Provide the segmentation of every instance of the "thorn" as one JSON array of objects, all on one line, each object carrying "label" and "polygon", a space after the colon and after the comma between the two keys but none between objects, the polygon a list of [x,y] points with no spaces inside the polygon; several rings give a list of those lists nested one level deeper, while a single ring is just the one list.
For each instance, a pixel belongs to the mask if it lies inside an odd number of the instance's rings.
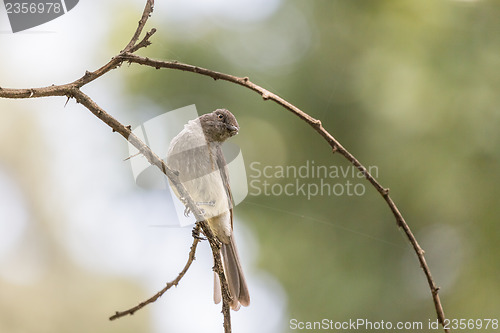
[{"label": "thorn", "polygon": [[332,151],[333,154],[336,154],[334,153],[338,151],[338,148],[335,144],[335,146],[333,146]]},{"label": "thorn", "polygon": [[64,105],[65,108],[68,103],[71,97],[69,96],[67,96],[67,99]]},{"label": "thorn", "polygon": [[131,130],[131,125],[129,125],[127,126],[126,127],[130,132]]},{"label": "thorn", "polygon": [[34,93],[34,90],[32,89],[30,89],[30,94],[28,98],[29,98],[33,97]]},{"label": "thorn", "polygon": [[130,156],[123,160],[126,161],[137,156],[141,154],[141,152],[139,152],[135,154]]}]

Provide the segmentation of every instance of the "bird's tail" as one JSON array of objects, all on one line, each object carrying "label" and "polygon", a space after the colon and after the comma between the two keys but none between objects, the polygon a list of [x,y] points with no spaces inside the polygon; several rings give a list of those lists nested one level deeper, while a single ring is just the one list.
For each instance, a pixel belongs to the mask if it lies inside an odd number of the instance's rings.
[{"label": "bird's tail", "polygon": [[[240,305],[247,306],[250,304],[250,298],[245,278],[243,272],[234,240],[231,236],[229,244],[222,244],[221,251],[224,271],[228,284],[230,294],[232,298],[231,307],[235,311],[239,310]],[[219,277],[215,273],[214,288],[214,300],[216,304],[220,303],[222,295],[221,292]]]}]

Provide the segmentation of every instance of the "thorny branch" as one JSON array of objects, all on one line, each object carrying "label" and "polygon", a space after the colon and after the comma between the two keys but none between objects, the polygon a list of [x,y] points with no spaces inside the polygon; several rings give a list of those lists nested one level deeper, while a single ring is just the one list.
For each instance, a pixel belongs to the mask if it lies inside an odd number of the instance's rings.
[{"label": "thorny branch", "polygon": [[[161,68],[172,69],[190,72],[210,77],[216,80],[222,80],[241,85],[254,91],[261,95],[264,100],[271,100],[285,108],[306,122],[328,142],[332,149],[333,153],[337,152],[343,156],[361,172],[365,175],[365,177],[382,196],[388,205],[396,219],[398,227],[402,228],[404,232],[411,244],[417,256],[426,277],[432,296],[439,321],[444,326],[445,314],[438,293],[439,289],[433,279],[424,255],[424,251],[420,246],[407,223],[389,194],[389,189],[382,186],[354,156],[345,148],[323,127],[321,121],[312,117],[284,99],[260,86],[250,81],[248,77],[239,77],[214,71],[196,66],[181,63],[174,61],[167,61],[155,60],[128,53],[124,53],[118,57],[129,62],[153,67],[157,69]],[[445,333],[450,330],[444,328]]]},{"label": "thorny branch", "polygon": [[[396,219],[398,227],[402,228],[404,232],[411,244],[417,256],[426,277],[432,296],[438,318],[443,327],[445,318],[444,311],[438,294],[439,288],[433,279],[424,255],[424,251],[420,246],[407,223],[389,194],[389,189],[382,186],[355,157],[336,140],[322,125],[321,121],[312,117],[284,99],[277,95],[250,81],[248,77],[239,77],[173,61],[165,61],[155,60],[133,54],[127,53],[120,55],[121,59],[126,60],[130,63],[136,63],[156,68],[157,69],[162,68],[173,69],[195,73],[213,78],[214,80],[218,79],[235,83],[250,89],[261,95],[264,100],[271,100],[282,106],[303,120],[311,126],[330,144],[333,153],[337,152],[343,156],[361,172],[365,175],[365,177],[382,196],[388,205]],[[445,328],[445,332],[449,331]]]},{"label": "thorny branch", "polygon": [[[126,47],[106,64],[93,72],[87,72],[80,78],[68,84],[26,89],[9,89],[0,87],[0,97],[7,98],[29,98],[55,96],[67,96],[68,99],[75,98],[77,102],[83,105],[115,131],[120,134],[139,150],[151,164],[157,166],[172,182],[179,192],[186,200],[186,204],[199,222],[195,228],[196,234],[201,229],[209,241],[214,257],[214,271],[219,274],[223,296],[224,329],[226,333],[231,332],[229,304],[230,298],[228,291],[227,282],[224,276],[220,255],[220,246],[201,216],[199,209],[194,203],[183,186],[179,183],[177,175],[137,137],[131,131],[130,126],[124,126],[101,108],[88,96],[79,89],[119,66],[124,62],[135,63],[159,69],[164,68],[190,72],[210,77],[216,80],[223,80],[243,86],[260,94],[264,100],[271,100],[288,110],[307,123],[326,140],[331,147],[333,153],[337,152],[343,156],[360,171],[364,174],[366,178],[381,195],[391,210],[396,220],[398,227],[402,228],[413,248],[425,275],[431,292],[439,322],[444,326],[445,316],[438,293],[439,289],[433,279],[424,255],[424,251],[420,246],[399,210],[389,194],[389,189],[382,186],[355,157],[336,140],[322,125],[320,120],[314,118],[277,95],[250,81],[248,77],[239,77],[175,61],[162,61],[139,56],[133,53],[138,50],[151,44],[150,37],[155,33],[156,29],[147,32],[141,41],[137,43],[144,27],[153,10],[155,0],[147,0],[145,8],[137,29]],[[178,284],[192,263],[199,240],[195,237],[185,267],[174,280],[168,283],[166,287],[149,299],[128,310],[115,313],[110,319],[115,319],[125,315],[132,314],[146,305],[155,301],[174,285]],[[445,333],[450,331],[444,327]]]},{"label": "thorny branch", "polygon": [[[204,234],[209,233],[210,235],[210,229],[198,222],[193,229],[193,240],[188,257],[188,260],[182,270],[174,280],[166,284],[164,288],[148,299],[129,309],[122,311],[118,311],[108,319],[114,320],[127,315],[132,315],[137,311],[149,304],[154,302],[173,286],[177,286],[180,281],[188,270],[195,259],[195,254],[197,246],[200,241],[199,236],[201,227],[203,230]],[[220,257],[217,260],[214,252],[214,259],[215,265],[214,270],[216,273],[223,272]],[[230,301],[227,291],[225,295],[226,301],[223,305],[223,311],[225,315],[230,313],[229,303]],[[225,332],[231,332],[230,323],[230,317],[227,317],[224,322]],[[211,235],[210,237],[206,236],[208,240],[213,240],[216,238]],[[213,246],[219,247],[218,242]],[[226,291],[229,289],[226,285]]]}]

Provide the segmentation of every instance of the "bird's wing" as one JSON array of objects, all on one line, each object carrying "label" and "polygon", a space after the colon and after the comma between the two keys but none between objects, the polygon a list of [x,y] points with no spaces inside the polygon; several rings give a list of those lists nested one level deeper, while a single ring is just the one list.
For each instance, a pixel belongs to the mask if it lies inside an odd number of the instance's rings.
[{"label": "bird's wing", "polygon": [[231,230],[233,227],[233,200],[232,193],[230,187],[228,170],[226,161],[220,146],[218,146],[216,150],[216,161],[222,180],[224,188],[226,192],[230,214],[231,226]]}]

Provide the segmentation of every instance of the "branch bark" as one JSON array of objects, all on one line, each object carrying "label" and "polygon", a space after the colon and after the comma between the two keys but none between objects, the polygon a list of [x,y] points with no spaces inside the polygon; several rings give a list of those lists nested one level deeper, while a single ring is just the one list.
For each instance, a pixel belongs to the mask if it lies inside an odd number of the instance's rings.
[{"label": "branch bark", "polygon": [[[167,167],[165,163],[146,145],[136,136],[131,132],[131,128],[122,124],[97,105],[92,99],[80,90],[80,88],[121,65],[124,61],[140,64],[158,69],[163,68],[190,72],[234,83],[252,90],[261,95],[264,100],[271,100],[294,114],[311,126],[330,146],[333,153],[338,152],[360,171],[364,174],[366,178],[381,195],[392,212],[396,220],[397,226],[402,229],[413,248],[428,282],[438,319],[446,333],[450,331],[444,327],[445,315],[438,293],[439,289],[433,279],[422,249],[418,243],[407,223],[389,194],[389,189],[382,186],[355,157],[336,140],[322,125],[321,121],[312,117],[286,100],[262,87],[250,81],[248,77],[239,77],[175,61],[162,61],[139,56],[133,53],[138,50],[151,44],[149,38],[155,33],[157,29],[150,30],[138,44],[137,42],[146,23],[153,10],[154,0],[147,0],[145,8],[137,29],[126,47],[106,64],[93,72],[87,72],[80,78],[68,84],[26,89],[9,89],[0,87],[0,97],[7,98],[29,98],[55,96],[66,96],[74,99],[79,103],[83,105],[97,117],[121,135],[137,148],[141,154],[145,156],[149,163],[159,168],[173,183],[198,221],[203,220],[199,209],[179,181],[176,173]],[[214,271],[218,273],[221,284],[223,299],[222,311],[224,315],[224,328],[226,333],[231,331],[229,304],[230,298],[226,279],[223,272],[220,254],[220,245],[205,222],[199,222],[199,226],[209,241],[214,259]],[[128,314],[132,314],[136,311],[159,298],[168,288],[169,284],[176,285],[188,269],[193,260],[198,241],[195,237],[192,245],[187,264],[175,280],[171,282],[161,291],[148,300],[129,310]],[[119,312],[109,319],[122,317]]]}]

